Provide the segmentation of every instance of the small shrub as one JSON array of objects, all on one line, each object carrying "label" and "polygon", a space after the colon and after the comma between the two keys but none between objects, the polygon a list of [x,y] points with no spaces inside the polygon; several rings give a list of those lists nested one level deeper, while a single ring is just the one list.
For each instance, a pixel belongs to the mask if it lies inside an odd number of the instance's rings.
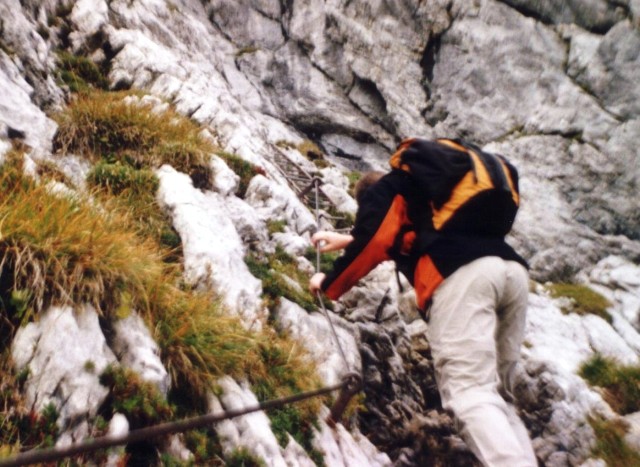
[{"label": "small shrub", "polygon": [[604,460],[608,466],[636,466],[640,465],[640,454],[626,443],[624,436],[628,430],[628,426],[623,420],[606,420],[599,418],[591,418],[589,421],[596,435],[596,444],[593,450],[593,456]]},{"label": "small shrub", "polygon": [[116,412],[125,415],[132,429],[136,429],[156,424],[170,420],[173,416],[173,410],[162,395],[154,385],[143,381],[134,371],[114,366],[108,366],[100,376],[100,383],[108,388],[110,393],[100,409],[101,415],[106,419],[110,419]]},{"label": "small shrub", "polygon": [[0,357],[0,428],[0,457],[15,455],[22,451],[53,446],[58,434],[57,422],[58,414],[54,404],[48,405],[39,413],[26,406],[21,394],[22,385],[21,376],[16,374],[10,359],[8,351],[4,351]]},{"label": "small shrub", "polygon": [[600,387],[604,389],[604,398],[615,411],[623,415],[640,411],[640,386],[638,383],[640,380],[640,366],[631,366],[621,365],[611,358],[607,358],[599,354],[595,354],[591,359],[586,362],[580,367],[579,375],[592,385]]},{"label": "small shrub", "polygon": [[194,465],[223,466],[225,465],[222,455],[222,449],[216,431],[212,429],[202,429],[190,430],[184,433],[185,445],[194,454]]},{"label": "small shrub", "polygon": [[[174,410],[159,391],[156,386],[151,383],[143,381],[138,374],[133,371],[117,366],[108,366],[100,376],[100,383],[109,389],[109,394],[100,408],[100,415],[106,419],[111,419],[115,413],[123,414],[127,419],[132,430],[154,425],[168,421],[174,417]],[[154,465],[159,457],[155,446],[164,442],[163,437],[159,437],[130,444],[125,447],[130,465]]]},{"label": "small shrub", "polygon": [[58,418],[58,412],[53,404],[49,404],[39,413],[26,405],[22,395],[22,386],[28,375],[28,370],[23,371],[21,375],[16,373],[7,349],[0,356],[0,428],[0,457],[14,455],[26,450],[53,446],[58,435],[58,428],[56,422]]},{"label": "small shrub", "polygon": [[566,313],[574,312],[580,315],[593,314],[601,317],[609,323],[612,323],[612,316],[605,310],[611,305],[609,301],[600,294],[585,285],[561,283],[551,284],[549,288],[551,295],[556,298],[561,297],[566,297],[571,299],[572,306],[562,311]]}]

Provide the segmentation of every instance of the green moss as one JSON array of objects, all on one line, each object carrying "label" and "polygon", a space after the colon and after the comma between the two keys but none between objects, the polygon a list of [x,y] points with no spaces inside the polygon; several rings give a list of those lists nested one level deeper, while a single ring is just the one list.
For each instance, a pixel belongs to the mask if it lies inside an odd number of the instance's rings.
[{"label": "green moss", "polygon": [[593,314],[601,317],[611,324],[613,319],[606,309],[611,305],[609,301],[599,293],[584,285],[563,283],[556,283],[548,286],[551,294],[554,298],[565,297],[571,299],[571,306],[561,310],[566,313],[573,312],[580,315]]},{"label": "green moss", "polygon": [[362,176],[362,173],[358,171],[351,171],[346,174],[346,175],[349,182],[348,191],[351,196],[355,198],[355,194],[354,190],[356,184]]},{"label": "green moss", "polygon": [[603,459],[608,466],[640,466],[640,454],[626,443],[624,437],[629,428],[625,421],[619,420],[606,420],[599,418],[591,418],[590,423],[596,435],[596,444],[593,450],[594,457]]},{"label": "green moss", "polygon": [[599,354],[595,354],[591,359],[586,362],[580,367],[579,374],[582,377],[592,385],[605,389],[604,398],[615,411],[623,415],[640,411],[640,386],[638,383],[640,380],[640,366],[633,366],[621,365],[613,359],[605,357]]},{"label": "green moss", "polygon": [[[326,273],[332,270],[333,264],[337,258],[341,255],[341,252],[326,252],[320,254],[320,271]],[[304,257],[317,266],[317,251],[314,247],[310,247],[304,252]]]}]

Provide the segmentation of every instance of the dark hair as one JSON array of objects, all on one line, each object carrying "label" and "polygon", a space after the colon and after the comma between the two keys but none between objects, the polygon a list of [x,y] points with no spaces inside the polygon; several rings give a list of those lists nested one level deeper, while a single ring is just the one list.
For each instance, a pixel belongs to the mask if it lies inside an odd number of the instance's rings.
[{"label": "dark hair", "polygon": [[363,174],[360,178],[356,183],[354,187],[354,192],[355,198],[358,204],[360,204],[366,190],[382,178],[386,173],[379,171],[371,171]]}]

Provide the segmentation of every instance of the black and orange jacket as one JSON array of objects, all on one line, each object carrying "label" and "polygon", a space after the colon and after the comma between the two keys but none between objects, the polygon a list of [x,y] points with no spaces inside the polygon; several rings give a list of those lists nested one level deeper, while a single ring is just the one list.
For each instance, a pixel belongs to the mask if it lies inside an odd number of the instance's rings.
[{"label": "black and orange jacket", "polygon": [[[410,256],[411,245],[415,235],[413,227],[415,222],[410,217],[408,200],[412,197],[412,186],[411,178],[405,171],[393,170],[368,188],[362,197],[351,234],[354,239],[345,249],[344,254],[334,262],[333,269],[322,282],[322,289],[328,297],[335,300],[348,290],[380,263],[387,260],[395,260],[399,270],[411,281],[415,267],[415,259]],[[403,242],[402,236],[407,237]]]},{"label": "black and orange jacket", "polygon": [[[471,231],[455,219],[440,230],[434,224],[434,213],[440,208],[445,209],[454,187],[474,169],[469,154],[455,143],[411,139],[403,141],[392,158],[392,166],[396,167],[366,191],[360,204],[352,234],[354,240],[336,261],[321,286],[328,298],[337,299],[380,263],[386,260],[395,260],[399,270],[410,280],[415,289],[418,306],[424,310],[437,286],[461,266],[481,257],[494,256],[527,264],[503,239],[508,229],[485,221],[478,224],[487,226],[485,231],[475,228]],[[518,193],[517,172],[514,167],[504,161],[504,169],[514,193]],[[412,157],[426,152],[430,155],[428,164],[412,164]],[[467,208],[466,217],[481,216],[472,206]],[[407,161],[413,171],[409,176],[401,161]]]}]

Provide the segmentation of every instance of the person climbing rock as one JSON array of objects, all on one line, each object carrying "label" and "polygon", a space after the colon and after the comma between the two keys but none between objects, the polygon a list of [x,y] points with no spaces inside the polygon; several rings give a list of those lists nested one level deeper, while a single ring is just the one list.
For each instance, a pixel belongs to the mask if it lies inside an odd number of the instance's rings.
[{"label": "person climbing rock", "polygon": [[318,231],[311,240],[322,252],[345,248],[328,273],[318,272],[310,279],[309,286],[312,293],[322,292],[335,301],[381,262],[392,259],[414,287],[418,306],[428,324],[427,336],[431,346],[438,386],[444,408],[452,411],[458,423],[460,434],[474,454],[486,466],[524,467],[538,466],[527,430],[515,411],[513,391],[524,334],[528,294],[527,262],[506,243],[505,237],[512,227],[520,201],[517,170],[504,157],[490,154],[471,144],[457,140],[442,139],[434,141],[412,138],[403,141],[390,159],[391,171],[377,178],[360,196],[354,227],[349,235]]}]

